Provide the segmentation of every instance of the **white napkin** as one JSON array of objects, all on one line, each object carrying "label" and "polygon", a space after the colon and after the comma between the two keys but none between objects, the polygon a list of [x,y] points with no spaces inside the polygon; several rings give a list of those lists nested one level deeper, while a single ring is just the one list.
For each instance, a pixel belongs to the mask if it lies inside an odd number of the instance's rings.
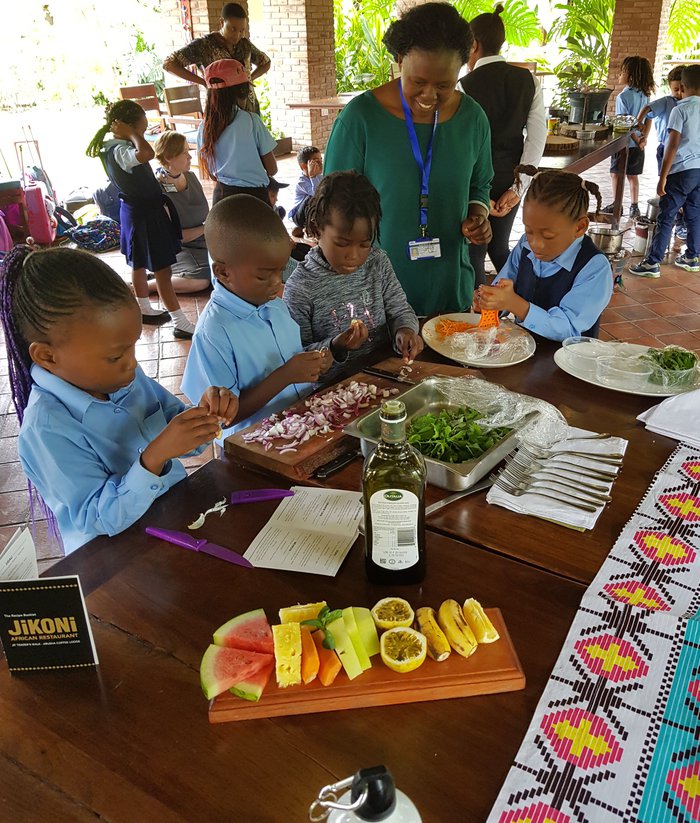
[{"label": "white napkin", "polygon": [[700,447],[700,389],[695,390],[667,398],[659,404],[640,414],[637,419],[645,423],[647,429],[656,433]]},{"label": "white napkin", "polygon": [[[515,512],[539,517],[581,531],[593,528],[604,507],[601,503],[594,512],[590,512],[567,505],[563,495],[569,492],[578,498],[583,498],[585,489],[581,488],[579,492],[557,485],[537,489],[553,497],[543,497],[533,493],[526,493],[520,496],[511,495],[494,484],[487,494],[487,502],[501,506]],[[578,450],[593,454],[624,454],[628,443],[625,439],[614,437],[601,440],[575,439],[595,434],[586,430],[569,427],[567,439],[561,441],[552,447],[552,451],[569,450]],[[567,455],[566,460],[578,466],[607,471],[614,471],[616,467],[611,465],[593,462],[585,457]],[[572,476],[562,477],[563,481],[575,486],[578,480],[607,488],[608,493],[613,484],[600,479]],[[558,462],[548,468],[553,471],[561,470],[565,467]],[[549,481],[550,477],[541,477],[541,481]],[[574,466],[568,465],[566,469],[575,470]]]}]

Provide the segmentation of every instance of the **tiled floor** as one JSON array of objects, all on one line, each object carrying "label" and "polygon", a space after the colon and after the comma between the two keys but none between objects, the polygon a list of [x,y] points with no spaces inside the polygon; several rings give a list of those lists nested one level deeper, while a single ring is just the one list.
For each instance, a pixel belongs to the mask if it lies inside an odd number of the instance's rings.
[{"label": "tiled floor", "polygon": [[[677,344],[700,352],[700,274],[687,273],[671,265],[663,265],[660,280],[648,280],[625,273],[623,288],[614,293],[610,306],[603,315],[601,337],[605,339],[617,339],[654,346]],[[25,480],[17,459],[16,442],[18,426],[11,400],[5,345],[0,339],[0,549],[19,526],[29,519],[29,505]],[[137,355],[144,370],[175,394],[180,394],[180,383],[190,343],[173,339],[171,326],[157,327],[144,326],[142,337],[137,347]],[[45,520],[39,512],[35,512],[37,549],[41,571],[47,568],[63,554],[59,543],[48,531]],[[647,198],[655,195],[656,179],[653,173],[654,146],[647,151],[647,172],[641,179],[640,201],[644,213]],[[189,319],[194,322],[208,300],[207,292],[180,299]],[[585,176],[601,185],[605,203],[610,202],[610,183],[605,162]],[[277,179],[294,184],[298,173],[294,156],[281,160]],[[125,277],[123,258],[116,252],[103,257]],[[210,448],[200,456],[185,461],[191,471],[212,457]],[[280,201],[284,206],[289,204],[293,187],[282,190]],[[513,232],[514,241],[522,232],[522,224],[517,220]],[[628,232],[625,245],[631,249],[633,232]]]}]

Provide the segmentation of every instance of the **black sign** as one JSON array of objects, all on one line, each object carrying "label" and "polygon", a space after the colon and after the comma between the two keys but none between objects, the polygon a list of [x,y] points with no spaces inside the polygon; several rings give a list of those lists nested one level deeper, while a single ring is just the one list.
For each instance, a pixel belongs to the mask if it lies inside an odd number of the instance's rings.
[{"label": "black sign", "polygon": [[0,581],[0,637],[11,672],[25,672],[88,667],[96,665],[98,660],[78,576],[67,576],[29,580]]}]

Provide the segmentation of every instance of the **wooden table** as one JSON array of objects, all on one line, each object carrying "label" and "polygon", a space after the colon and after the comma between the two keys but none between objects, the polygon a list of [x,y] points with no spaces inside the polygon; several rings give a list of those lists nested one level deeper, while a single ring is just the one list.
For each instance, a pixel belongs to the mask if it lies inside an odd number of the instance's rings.
[{"label": "wooden table", "polygon": [[[212,461],[157,501],[142,521],[113,539],[100,538],[68,556],[51,574],[80,574],[101,662],[98,671],[12,677],[0,663],[0,745],[3,754],[1,819],[21,823],[108,820],[112,823],[156,822],[269,823],[305,820],[307,808],[321,786],[353,774],[360,767],[385,763],[427,821],[484,821],[515,755],[583,592],[583,586],[434,533],[428,535],[429,571],[424,585],[396,590],[418,605],[471,594],[488,606],[500,606],[529,681],[524,691],[497,695],[216,725],[208,724],[206,702],[199,688],[198,665],[214,629],[233,615],[262,605],[273,618],[279,606],[325,598],[333,605],[372,604],[387,591],[368,584],[363,573],[361,540],[354,546],[336,578],[241,568],[144,536],[145,524],[181,528],[210,503],[232,490],[270,485],[268,479],[221,461]],[[224,517],[207,521],[206,537],[242,552],[277,504],[271,503],[231,508]]]},{"label": "wooden table", "polygon": [[332,110],[342,110],[354,97],[364,92],[347,92],[330,97],[313,99],[309,101],[288,103],[287,107],[291,109],[298,109],[321,110],[325,109]]},{"label": "wooden table", "polygon": [[[621,166],[623,177],[626,170],[628,158],[628,143],[629,133],[616,136],[606,140],[594,141],[588,144],[579,143],[578,151],[566,154],[546,154],[542,161],[540,168],[565,170],[579,175],[618,152],[622,153],[622,161]],[[617,193],[613,206],[613,226],[618,227],[622,212],[622,203],[624,191],[624,184],[617,187]]]}]

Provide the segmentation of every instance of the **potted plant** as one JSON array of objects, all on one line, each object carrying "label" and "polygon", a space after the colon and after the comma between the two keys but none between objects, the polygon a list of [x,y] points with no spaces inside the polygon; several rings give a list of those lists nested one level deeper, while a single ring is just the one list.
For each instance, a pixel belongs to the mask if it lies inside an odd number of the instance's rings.
[{"label": "potted plant", "polygon": [[292,138],[288,137],[283,134],[278,134],[273,130],[272,135],[277,140],[277,144],[272,153],[276,156],[280,156],[288,154],[292,152]]}]

